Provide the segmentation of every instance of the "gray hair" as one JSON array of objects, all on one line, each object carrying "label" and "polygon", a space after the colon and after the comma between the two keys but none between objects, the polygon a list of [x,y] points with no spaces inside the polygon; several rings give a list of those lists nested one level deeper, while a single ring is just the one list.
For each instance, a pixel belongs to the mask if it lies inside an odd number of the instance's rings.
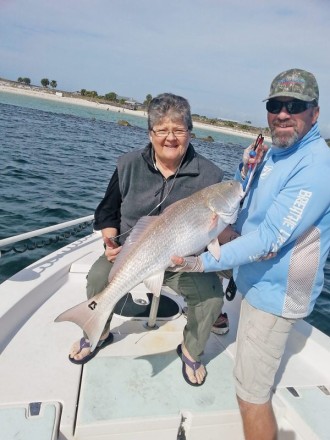
[{"label": "gray hair", "polygon": [[189,102],[185,98],[169,93],[164,93],[157,96],[150,101],[148,108],[148,129],[152,130],[155,125],[160,124],[165,117],[168,117],[172,120],[183,120],[184,123],[188,130],[192,130],[193,126],[191,112]]}]

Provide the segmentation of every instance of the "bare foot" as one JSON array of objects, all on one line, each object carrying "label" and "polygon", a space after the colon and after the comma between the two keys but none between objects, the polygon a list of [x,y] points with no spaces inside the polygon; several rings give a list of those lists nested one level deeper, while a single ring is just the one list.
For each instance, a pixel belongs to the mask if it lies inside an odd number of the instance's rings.
[{"label": "bare foot", "polygon": [[[69,353],[69,357],[78,361],[83,359],[91,353],[91,349],[90,346],[83,347],[81,350],[80,345],[80,340],[77,340],[72,346]],[[111,331],[107,331],[107,332],[101,335],[100,341],[106,339]],[[85,340],[87,346],[89,342],[89,341],[86,337]]]},{"label": "bare foot", "polygon": [[[187,365],[185,365],[187,375],[189,379],[192,383],[196,383],[201,384],[205,379],[207,373],[205,368],[203,364],[201,364],[201,365],[198,369],[194,371],[192,368]],[[182,344],[182,352],[187,358],[193,362],[195,362],[195,361],[191,356],[187,350],[183,342]]]}]

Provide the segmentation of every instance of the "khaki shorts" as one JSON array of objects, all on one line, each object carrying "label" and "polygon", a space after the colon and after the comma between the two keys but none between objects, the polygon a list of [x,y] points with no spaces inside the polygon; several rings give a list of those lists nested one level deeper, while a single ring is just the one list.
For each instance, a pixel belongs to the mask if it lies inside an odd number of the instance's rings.
[{"label": "khaki shorts", "polygon": [[241,305],[241,310],[238,330],[234,374],[236,385],[236,394],[243,400],[247,402],[259,404],[265,403],[270,399],[271,391],[274,383],[275,375],[278,369],[285,347],[289,333],[296,319],[289,319],[273,315],[250,306],[244,298]]}]

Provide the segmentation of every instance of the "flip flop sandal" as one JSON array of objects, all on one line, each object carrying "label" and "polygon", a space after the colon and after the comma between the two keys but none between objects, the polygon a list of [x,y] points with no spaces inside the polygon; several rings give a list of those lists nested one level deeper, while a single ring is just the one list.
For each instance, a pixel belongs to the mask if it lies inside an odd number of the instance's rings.
[{"label": "flip flop sandal", "polygon": [[[84,359],[77,360],[69,356],[70,363],[71,362],[75,364],[82,365],[86,363],[96,356],[97,353],[102,349],[113,342],[113,334],[110,332],[107,338],[103,340],[100,340],[97,345],[93,352],[92,352],[83,358]],[[85,348],[89,348],[91,346],[89,341],[82,337],[80,341],[80,349],[78,353],[77,354],[81,352],[81,350]]]},{"label": "flip flop sandal", "polygon": [[204,384],[206,377],[206,375],[202,383],[195,383],[190,381],[188,376],[186,372],[186,365],[188,365],[194,372],[195,377],[196,377],[195,372],[196,374],[196,370],[203,364],[200,362],[194,362],[187,358],[183,353],[181,343],[177,348],[177,353],[180,358],[181,358],[182,362],[182,373],[185,380],[189,385],[194,386],[200,386]]}]

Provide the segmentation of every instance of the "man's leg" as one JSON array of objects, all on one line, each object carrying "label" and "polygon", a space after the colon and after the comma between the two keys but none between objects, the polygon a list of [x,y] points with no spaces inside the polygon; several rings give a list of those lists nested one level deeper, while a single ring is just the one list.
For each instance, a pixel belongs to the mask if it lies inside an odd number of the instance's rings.
[{"label": "man's leg", "polygon": [[[107,286],[108,282],[108,277],[113,264],[107,260],[104,254],[95,261],[87,275],[87,280],[86,293],[88,299],[92,298],[95,294],[99,293]],[[81,360],[87,356],[91,353],[90,347],[85,347],[81,349],[80,340],[75,342],[72,346],[70,350],[69,356],[77,361]],[[107,338],[109,334],[110,323],[112,315],[108,319],[103,332],[101,336],[100,340],[103,340]],[[84,338],[87,339],[87,336],[84,332]]]},{"label": "man's leg", "polygon": [[[164,284],[170,287],[179,294],[183,295],[186,300],[188,309],[187,316],[187,323],[184,329],[183,336],[184,342],[182,345],[182,351],[185,356],[193,362],[200,362],[200,356],[204,350],[207,341],[209,337],[212,326],[220,314],[223,303],[223,289],[219,277],[214,273],[177,273],[165,272]],[[192,383],[201,383],[205,380],[206,372],[205,368],[202,364],[195,372],[188,366],[186,366],[186,372],[189,378]]]},{"label": "man's leg", "polygon": [[255,404],[244,401],[237,396],[240,412],[242,417],[245,440],[277,440],[277,424],[273,410],[272,405],[270,400],[263,404]]},{"label": "man's leg", "polygon": [[271,402],[271,391],[274,384],[275,375],[278,369],[290,331],[295,320],[282,318],[259,310],[249,305],[244,299],[241,306],[241,311],[236,343],[236,355],[234,373],[236,385],[237,398],[242,418],[245,437],[246,440],[277,440],[277,425]]}]

